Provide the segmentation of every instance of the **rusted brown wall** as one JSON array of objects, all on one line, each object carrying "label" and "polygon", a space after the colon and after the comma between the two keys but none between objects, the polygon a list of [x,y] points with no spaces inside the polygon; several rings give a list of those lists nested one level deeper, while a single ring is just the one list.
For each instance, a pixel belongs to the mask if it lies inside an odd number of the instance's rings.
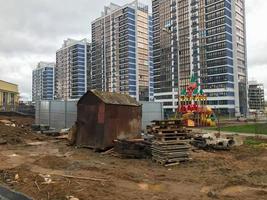
[{"label": "rusted brown wall", "polygon": [[138,137],[138,136],[141,131],[141,122],[142,116],[141,107],[118,105],[106,105],[105,120],[105,135],[103,143],[103,146],[113,146],[113,141],[116,139],[132,139]]},{"label": "rusted brown wall", "polygon": [[136,138],[141,131],[141,125],[142,113],[141,106],[133,106],[121,105],[105,104],[98,98],[94,95],[90,93],[84,97],[78,102],[77,125],[77,136],[76,143],[78,146],[95,148],[96,149],[105,149],[113,146],[114,142],[113,141],[118,138],[120,139],[127,138],[131,139]]},{"label": "rusted brown wall", "polygon": [[99,106],[100,104],[104,105],[100,100],[93,95],[87,95],[86,97],[82,99],[78,102],[77,117],[77,132],[76,145],[78,146],[89,147],[94,148],[97,140],[99,140],[99,138],[103,138],[104,127],[104,123],[100,124],[98,122],[98,112]]}]

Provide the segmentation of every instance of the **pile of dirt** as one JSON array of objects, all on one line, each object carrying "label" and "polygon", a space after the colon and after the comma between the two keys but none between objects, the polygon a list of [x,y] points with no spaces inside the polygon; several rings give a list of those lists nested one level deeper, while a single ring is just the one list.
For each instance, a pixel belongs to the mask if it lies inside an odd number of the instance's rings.
[{"label": "pile of dirt", "polygon": [[70,164],[67,160],[61,157],[51,155],[51,156],[49,155],[47,156],[45,156],[34,162],[34,164],[45,168],[52,169],[63,169],[67,168]]},{"label": "pile of dirt", "polygon": [[12,127],[1,124],[0,125],[0,137],[2,141],[6,141],[6,143],[11,144],[17,144],[24,143],[24,140],[22,138],[27,134],[24,130],[20,128]]},{"label": "pile of dirt", "polygon": [[13,127],[1,124],[0,125],[0,144],[12,144],[10,145],[22,144],[26,143],[26,140],[43,140],[43,138],[44,136],[33,133],[29,130],[24,128],[18,127]]},{"label": "pile of dirt", "polygon": [[31,126],[34,122],[34,118],[25,116],[19,116],[13,115],[15,116],[10,116],[0,115],[0,145],[9,144],[13,145],[20,144],[24,144],[29,140],[38,140],[42,141],[46,138],[42,135],[37,134],[32,132],[31,130]]},{"label": "pile of dirt", "polygon": [[34,118],[30,117],[14,116],[6,116],[0,115],[0,120],[7,120],[13,122],[16,126],[17,127],[21,127],[28,128],[30,129],[32,124],[34,123]]}]

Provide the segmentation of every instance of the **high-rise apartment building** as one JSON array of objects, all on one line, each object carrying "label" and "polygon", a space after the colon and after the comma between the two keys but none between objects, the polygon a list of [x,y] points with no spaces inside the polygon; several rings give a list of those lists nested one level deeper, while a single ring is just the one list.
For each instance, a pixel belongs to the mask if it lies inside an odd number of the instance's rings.
[{"label": "high-rise apartment building", "polygon": [[[155,100],[164,103],[164,107],[165,115],[174,112],[177,107],[178,99],[178,92],[185,88],[189,82],[192,75],[199,78],[200,86],[205,91],[208,97],[208,104],[213,108],[225,114],[247,114],[248,107],[247,92],[247,67],[245,17],[245,0],[153,0],[153,36],[154,64]],[[178,91],[178,85],[180,86]]]},{"label": "high-rise apartment building", "polygon": [[47,62],[39,62],[36,68],[32,72],[32,101],[35,102],[42,100],[53,100],[54,98],[54,73],[55,63]]},{"label": "high-rise apartment building", "polygon": [[79,99],[87,90],[88,85],[87,84],[90,80],[88,77],[91,72],[90,69],[91,58],[90,60],[91,48],[90,43],[85,39],[79,41],[77,40],[69,39],[65,40],[63,46],[56,53],[55,81],[55,98],[60,100]]},{"label": "high-rise apartment building", "polygon": [[248,96],[249,98],[249,107],[250,111],[264,111],[265,109],[265,102],[264,89],[264,85],[261,83],[256,82],[258,81],[250,81],[249,84]]},{"label": "high-rise apartment building", "polygon": [[152,19],[148,11],[148,6],[142,4],[135,0],[134,2],[123,6],[112,4],[108,7],[105,7],[101,17],[92,22],[92,53],[91,78],[90,88],[104,91],[124,93],[136,98],[138,100],[148,101],[153,99],[154,94],[153,87],[153,61],[152,38]]}]

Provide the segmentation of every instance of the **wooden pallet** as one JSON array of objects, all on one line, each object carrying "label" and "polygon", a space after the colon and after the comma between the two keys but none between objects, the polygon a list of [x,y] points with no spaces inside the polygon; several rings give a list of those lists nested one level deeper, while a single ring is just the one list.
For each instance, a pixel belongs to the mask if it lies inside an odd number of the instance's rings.
[{"label": "wooden pallet", "polygon": [[160,135],[169,134],[180,134],[187,135],[187,133],[183,131],[182,131],[179,129],[157,129],[156,131],[152,131],[156,134],[162,134]]},{"label": "wooden pallet", "polygon": [[153,146],[151,148],[152,151],[159,152],[167,153],[174,152],[188,152],[189,150],[189,148],[187,147],[173,148],[172,149],[160,148]]},{"label": "wooden pallet", "polygon": [[154,138],[158,141],[165,142],[178,142],[180,141],[185,142],[185,141],[189,142],[191,140],[186,140],[186,137],[185,136],[181,137],[173,136],[157,136]]},{"label": "wooden pallet", "polygon": [[191,140],[186,140],[172,141],[168,141],[166,142],[165,140],[165,142],[157,140],[158,141],[154,141],[153,140],[152,145],[166,147],[174,147],[172,146],[180,147],[184,145],[188,146],[189,148],[189,145],[188,145]]},{"label": "wooden pallet", "polygon": [[176,125],[183,126],[183,124],[182,120],[172,119],[174,120],[156,120],[152,121],[152,124],[155,125],[174,125],[175,124]]},{"label": "wooden pallet", "polygon": [[161,138],[177,138],[179,140],[183,140],[187,141],[188,139],[187,135],[181,134],[166,134],[162,135],[158,134],[155,134],[154,137],[155,137],[157,141],[161,141]]},{"label": "wooden pallet", "polygon": [[168,130],[173,129],[177,130],[181,132],[186,132],[187,130],[182,127],[173,125],[159,126],[154,125],[150,128],[154,131],[155,131],[159,129],[167,129]]},{"label": "wooden pallet", "polygon": [[189,138],[188,133],[190,133],[190,130],[185,129],[181,120],[167,120],[153,121],[152,125],[147,127],[148,132],[154,135],[154,140],[151,147],[152,152],[152,160],[162,165],[168,166],[173,165],[177,165],[185,161],[189,160],[189,154],[190,146],[188,145],[191,140],[187,138]]}]

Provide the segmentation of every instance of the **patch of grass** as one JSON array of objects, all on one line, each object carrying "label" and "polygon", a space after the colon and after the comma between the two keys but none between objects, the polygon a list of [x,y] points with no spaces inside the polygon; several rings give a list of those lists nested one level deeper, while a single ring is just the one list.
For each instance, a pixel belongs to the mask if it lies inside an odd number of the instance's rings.
[{"label": "patch of grass", "polygon": [[265,144],[265,142],[260,140],[250,139],[246,139],[244,142],[245,145],[256,146],[254,145],[258,146],[257,145]]},{"label": "patch of grass", "polygon": [[262,140],[253,138],[249,138],[244,141],[244,145],[246,145],[253,148],[254,149],[259,149],[257,150],[262,149],[267,149],[267,144],[266,140]]},{"label": "patch of grass", "polygon": [[[267,135],[267,124],[265,123],[263,124],[253,124],[237,125],[221,127],[220,129],[221,131],[230,132],[243,133],[260,134]],[[208,129],[210,130],[218,130],[218,128],[216,127],[212,128]]]}]

